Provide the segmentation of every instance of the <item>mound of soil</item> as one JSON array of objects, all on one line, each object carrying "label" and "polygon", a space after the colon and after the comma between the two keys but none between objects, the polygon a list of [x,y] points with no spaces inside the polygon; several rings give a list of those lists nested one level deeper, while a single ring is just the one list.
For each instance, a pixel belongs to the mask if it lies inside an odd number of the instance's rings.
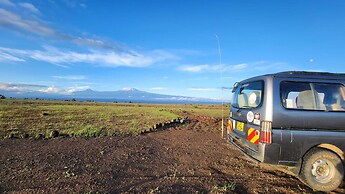
[{"label": "mound of soil", "polygon": [[[0,193],[135,193],[315,193],[293,176],[280,170],[276,167],[253,162],[248,159],[231,145],[221,138],[220,132],[214,132],[214,128],[221,128],[219,119],[204,117],[190,117],[185,124],[172,127],[164,130],[131,137],[107,137],[84,139],[86,138],[66,138],[62,137],[46,140],[14,139],[0,140],[0,162],[1,166],[0,177]],[[335,191],[334,193],[345,193],[344,187]]]}]

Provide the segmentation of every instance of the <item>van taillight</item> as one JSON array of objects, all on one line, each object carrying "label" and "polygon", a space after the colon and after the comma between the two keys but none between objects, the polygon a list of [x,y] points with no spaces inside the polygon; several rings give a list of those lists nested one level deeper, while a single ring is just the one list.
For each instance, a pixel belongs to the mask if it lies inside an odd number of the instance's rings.
[{"label": "van taillight", "polygon": [[260,142],[268,144],[271,144],[272,142],[272,136],[271,138],[272,132],[272,122],[267,121],[263,121],[261,124],[260,141]]}]

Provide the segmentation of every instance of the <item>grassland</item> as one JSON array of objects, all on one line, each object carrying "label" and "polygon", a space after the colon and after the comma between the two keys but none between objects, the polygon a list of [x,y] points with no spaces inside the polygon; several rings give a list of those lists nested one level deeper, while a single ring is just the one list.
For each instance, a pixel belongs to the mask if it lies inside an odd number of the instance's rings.
[{"label": "grassland", "polygon": [[[190,114],[210,117],[221,118],[222,114],[222,110],[220,105],[170,105],[148,104],[118,103],[73,102],[59,101],[31,100],[21,100],[5,99],[0,101],[0,138],[11,136],[18,137],[36,137],[40,134],[48,138],[51,132],[55,130],[62,134],[73,136],[82,136],[86,137],[101,136],[126,135],[138,134],[142,131],[150,128],[155,124],[167,121]],[[224,108],[226,116],[228,108]]]}]

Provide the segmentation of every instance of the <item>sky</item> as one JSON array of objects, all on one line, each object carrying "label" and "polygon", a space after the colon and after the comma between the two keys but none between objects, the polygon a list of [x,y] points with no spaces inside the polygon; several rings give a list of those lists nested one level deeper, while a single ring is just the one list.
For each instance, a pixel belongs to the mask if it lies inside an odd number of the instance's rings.
[{"label": "sky", "polygon": [[231,90],[221,88],[230,88],[236,82],[253,76],[290,70],[323,71],[341,73],[345,73],[345,0],[287,0],[283,1],[269,0],[216,0],[176,0],[172,1],[156,0],[37,0],[0,0],[0,89],[24,91],[33,90],[42,92],[67,94],[88,89],[99,91],[113,91],[130,88],[156,93],[218,99],[230,97]]}]

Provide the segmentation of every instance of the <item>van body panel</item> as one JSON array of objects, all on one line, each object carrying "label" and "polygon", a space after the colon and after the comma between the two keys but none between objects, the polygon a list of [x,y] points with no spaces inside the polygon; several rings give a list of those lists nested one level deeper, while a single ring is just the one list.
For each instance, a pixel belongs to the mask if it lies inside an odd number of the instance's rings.
[{"label": "van body panel", "polygon": [[306,130],[274,130],[281,133],[284,138],[281,144],[280,143],[281,149],[281,157],[280,155],[281,160],[293,161],[297,161],[302,158],[307,151],[311,148],[317,146],[321,144],[328,144],[333,145],[339,148],[341,148],[344,153],[345,143],[345,133],[343,132],[326,131]]}]

